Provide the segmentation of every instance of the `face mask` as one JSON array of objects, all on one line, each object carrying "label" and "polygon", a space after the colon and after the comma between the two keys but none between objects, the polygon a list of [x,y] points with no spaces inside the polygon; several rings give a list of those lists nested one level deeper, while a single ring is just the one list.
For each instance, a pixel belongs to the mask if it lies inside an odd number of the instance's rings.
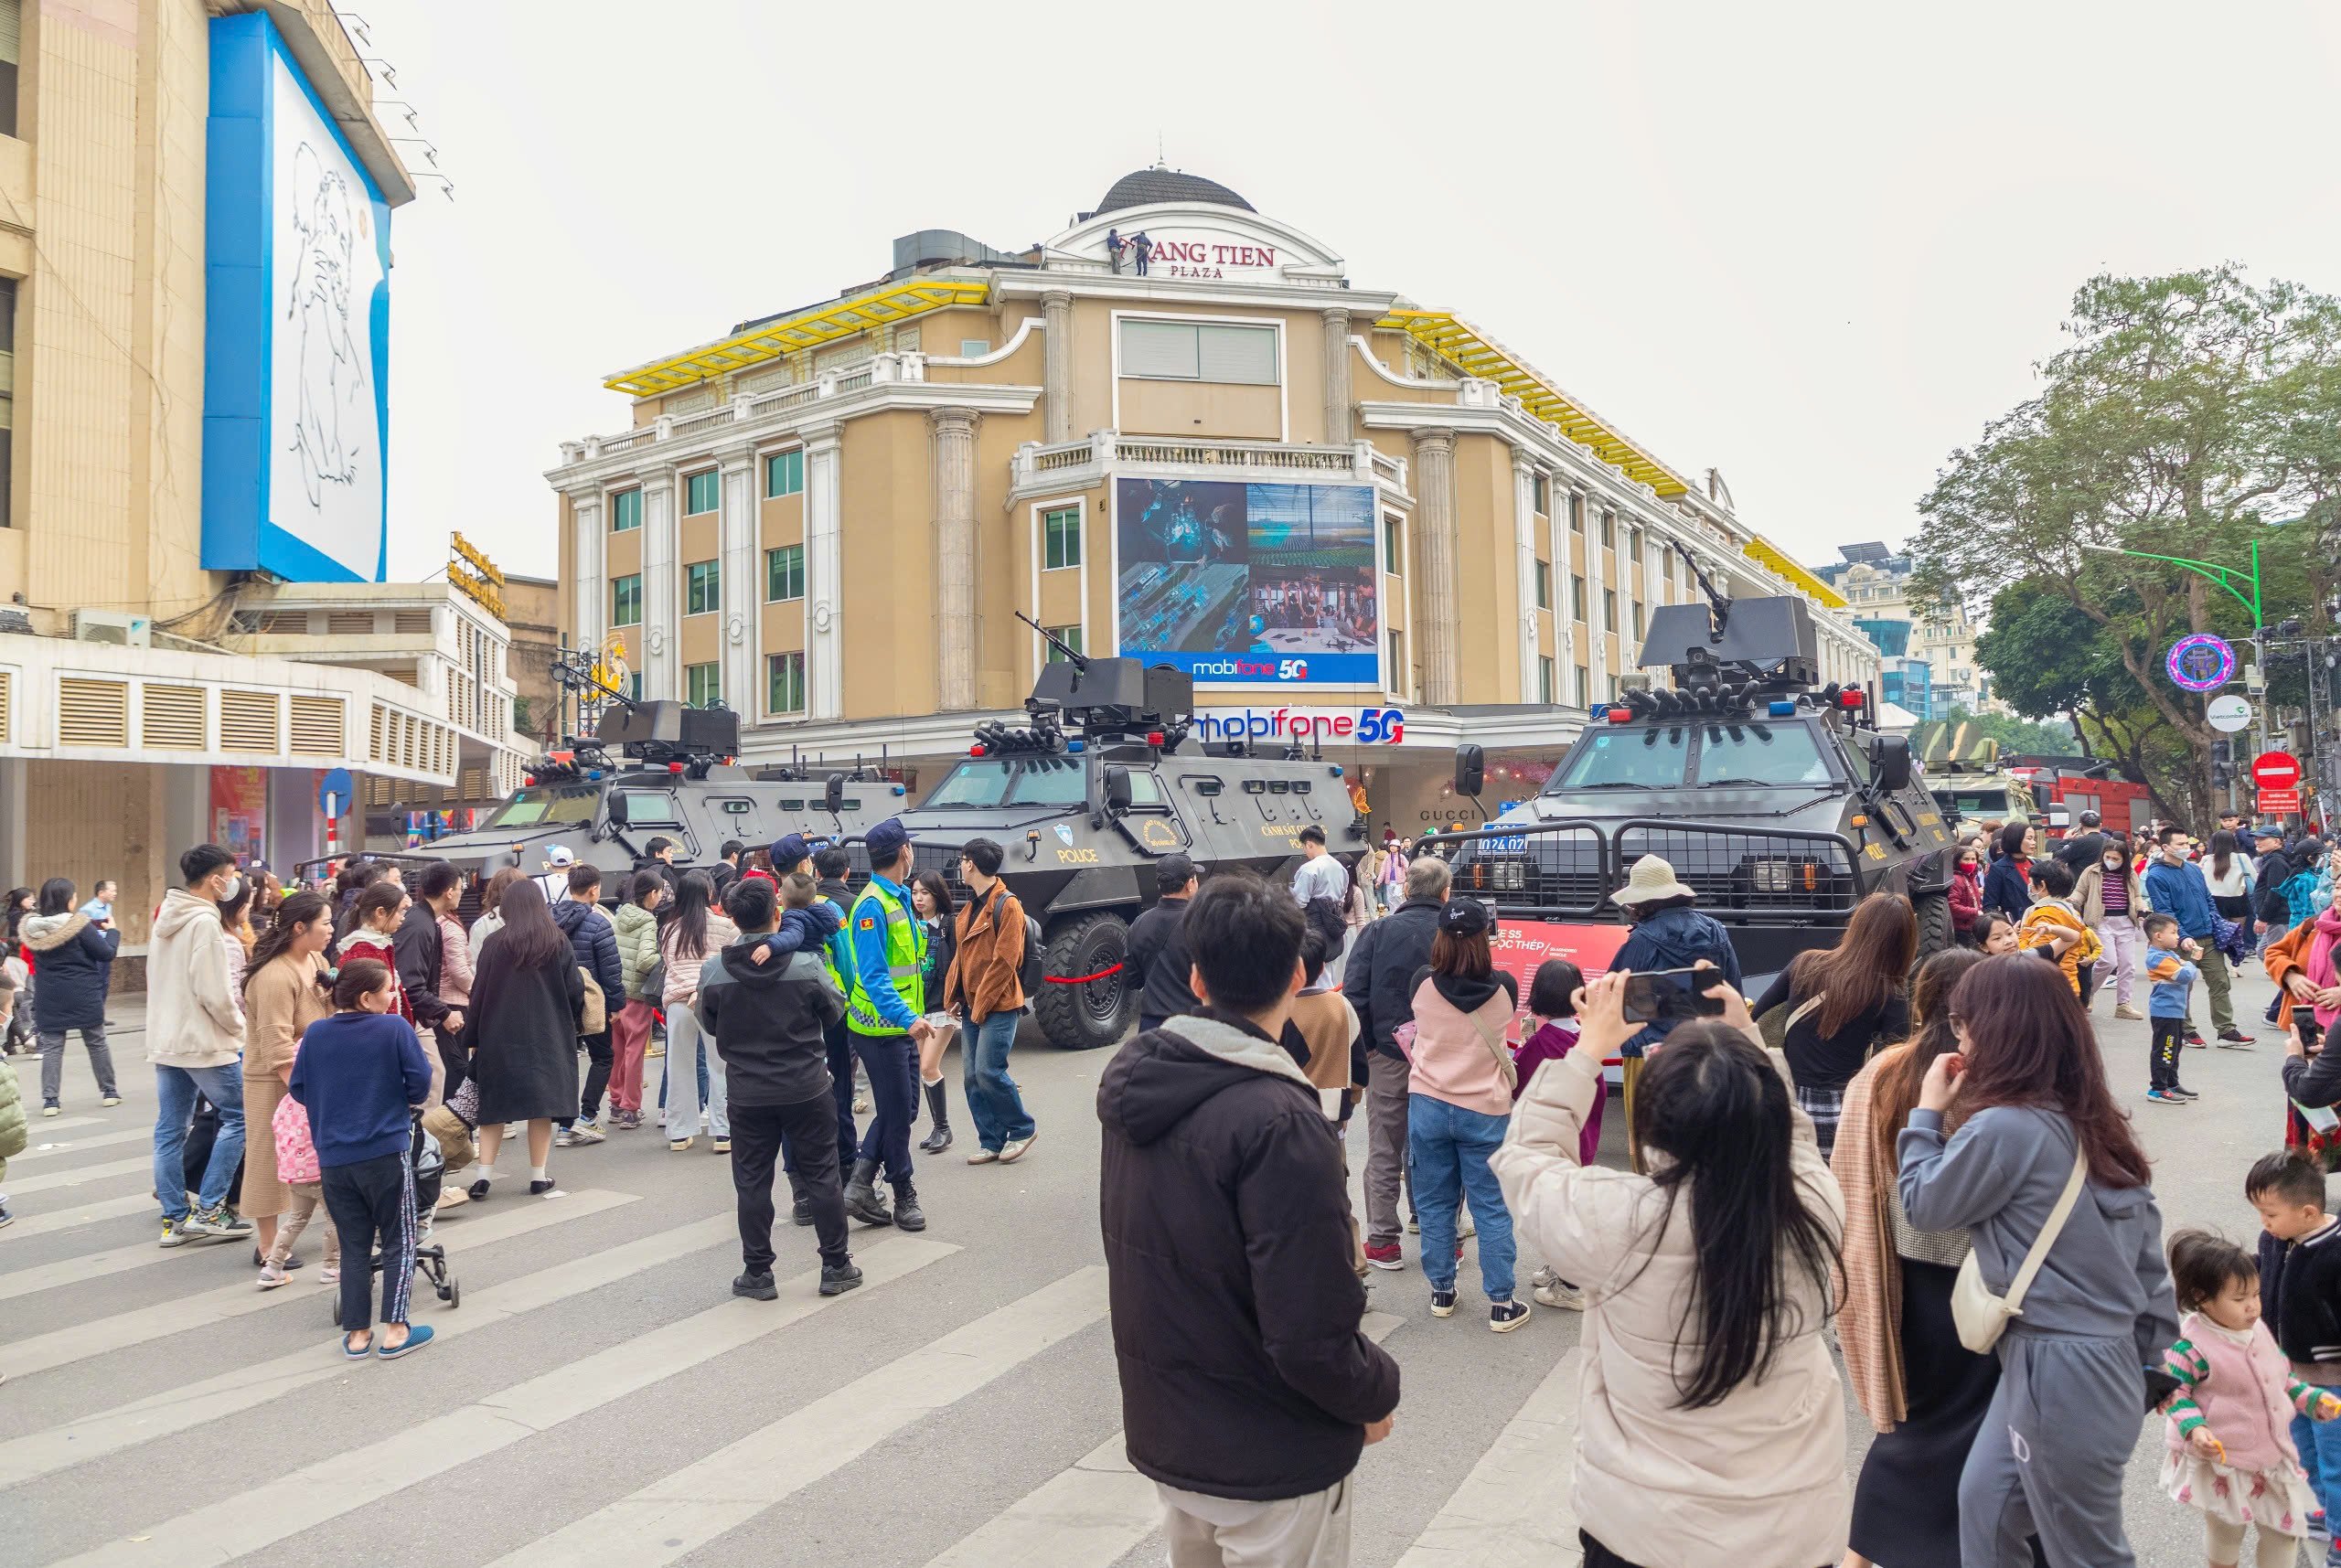
[{"label": "face mask", "polygon": [[2105,869],[2111,870],[2120,870],[2125,862],[2119,857],[2112,857],[2106,859],[2104,863]]},{"label": "face mask", "polygon": [[241,876],[234,876],[230,879],[223,891],[220,902],[233,901],[242,892],[243,881]]}]

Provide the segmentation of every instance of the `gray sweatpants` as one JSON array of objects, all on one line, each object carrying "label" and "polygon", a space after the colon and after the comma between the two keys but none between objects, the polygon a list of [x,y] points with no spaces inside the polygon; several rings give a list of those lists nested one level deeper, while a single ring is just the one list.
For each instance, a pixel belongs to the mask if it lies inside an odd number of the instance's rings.
[{"label": "gray sweatpants", "polygon": [[2044,1335],[2010,1328],[1999,1344],[2002,1377],[1970,1452],[1960,1483],[1961,1561],[1970,1568],[2028,1568],[2027,1535],[2037,1533],[2051,1568],[2135,1568],[2122,1524],[2122,1478],[2144,1418],[2144,1381],[2134,1340]]},{"label": "gray sweatpants", "polygon": [[1366,1099],[1368,1145],[1364,1180],[1367,1244],[1378,1246],[1395,1245],[1400,1239],[1399,1204],[1403,1175],[1407,1166],[1410,1065],[1402,1059],[1371,1049],[1368,1053],[1369,1079]]}]

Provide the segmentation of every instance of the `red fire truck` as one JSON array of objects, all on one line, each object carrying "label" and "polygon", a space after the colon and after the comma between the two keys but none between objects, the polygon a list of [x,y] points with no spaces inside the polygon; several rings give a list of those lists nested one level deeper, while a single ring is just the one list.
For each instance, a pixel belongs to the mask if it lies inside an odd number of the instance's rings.
[{"label": "red fire truck", "polygon": [[2098,759],[2026,754],[2003,759],[2007,774],[2030,789],[2047,822],[2049,840],[2060,840],[2084,810],[2099,812],[2105,830],[2130,837],[2133,841],[2146,831],[2154,812],[2146,788],[2120,776],[2111,763]]}]

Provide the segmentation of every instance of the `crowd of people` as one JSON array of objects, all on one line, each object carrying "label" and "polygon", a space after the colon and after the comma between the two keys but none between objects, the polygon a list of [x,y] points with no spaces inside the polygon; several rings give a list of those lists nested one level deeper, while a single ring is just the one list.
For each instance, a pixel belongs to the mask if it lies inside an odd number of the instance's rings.
[{"label": "crowd of people", "polygon": [[[1099,1079],[1100,1211],[1130,1461],[1159,1486],[1174,1563],[1335,1564],[1348,1561],[1351,1471],[1396,1420],[1398,1366],[1361,1327],[1368,1279],[1418,1266],[1432,1318],[1458,1313],[1470,1238],[1490,1330],[1512,1334],[1541,1306],[1585,1315],[1575,1503],[1588,1565],[1705,1563],[1719,1541],[1752,1565],[2126,1564],[2122,1488],[2142,1417],[2167,1425],[2163,1489],[2202,1514],[2208,1563],[2291,1563],[2341,1495],[2341,1228],[2326,1214],[2325,1175],[2341,1158],[2341,916],[2321,841],[2223,826],[2204,847],[2175,827],[2132,845],[2086,819],[2059,845],[2016,823],[1962,845],[1952,901],[1959,945],[1921,958],[1912,903],[1873,894],[1836,936],[1751,988],[1724,927],[1662,858],[1633,864],[1612,895],[1630,930],[1607,975],[1551,959],[1522,981],[1497,965],[1489,907],[1453,894],[1448,861],[1388,838],[1346,862],[1309,829],[1289,886],[1164,856],[1126,955],[1141,1025]],[[893,820],[869,832],[870,880],[850,889],[842,852],[796,837],[700,870],[657,852],[614,891],[590,865],[497,872],[465,924],[461,880],[443,862],[353,861],[327,887],[283,890],[210,844],[189,848],[152,928],[145,1044],[158,1089],[154,1170],[165,1244],[250,1240],[259,1289],[280,1288],[321,1205],[345,1357],[406,1357],[432,1339],[409,1315],[413,1258],[439,1213],[518,1185],[506,1138],[522,1140],[530,1193],[551,1189],[551,1157],[659,1120],[670,1152],[728,1155],[742,1243],[738,1296],[775,1299],[776,1182],[812,1236],[825,1296],[857,1286],[852,1226],[927,1226],[913,1159],[953,1146],[943,1059],[958,1043],[972,1166],[1021,1160],[1038,1134],[1007,1063],[1027,995],[1031,926],[989,839],[963,847],[957,881],[913,873],[909,836]],[[2184,1051],[2257,1043],[2233,1014],[2232,967],[2255,961],[2274,982],[2284,1047],[2282,1142],[2239,1183],[2265,1225],[2256,1256],[2207,1232],[2164,1236],[2146,1157],[2116,1095],[2089,1008],[2098,990],[2148,1028],[2147,1101],[2184,1106]],[[63,1035],[80,1030],[99,1096],[119,1100],[103,1028],[112,929],[57,880],[10,905],[12,1001],[41,1049],[43,1111],[64,1104]],[[1707,1017],[1652,1019],[1629,1004],[1633,975],[1689,970]],[[1845,1473],[1844,1388],[1876,1430],[1856,1475]],[[1611,1066],[1622,1076],[1624,1148],[1603,1157]],[[1363,1213],[1350,1200],[1348,1136],[1363,1107]],[[22,1140],[23,1109],[0,1097],[0,1158]]]}]

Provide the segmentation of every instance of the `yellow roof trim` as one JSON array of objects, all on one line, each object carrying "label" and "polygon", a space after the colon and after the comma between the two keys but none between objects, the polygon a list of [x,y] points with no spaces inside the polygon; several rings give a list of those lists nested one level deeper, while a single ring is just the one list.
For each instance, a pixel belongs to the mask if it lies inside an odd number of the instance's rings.
[{"label": "yellow roof trim", "polygon": [[1839,592],[1761,536],[1752,536],[1743,548],[1743,553],[1787,580],[1813,600],[1831,609],[1846,609],[1849,603]]},{"label": "yellow roof trim", "polygon": [[986,280],[927,276],[890,283],[866,292],[767,322],[738,335],[615,374],[605,380],[605,388],[640,397],[668,392],[784,356],[850,337],[866,330],[952,305],[983,304],[989,295]]},{"label": "yellow roof trim", "polygon": [[1378,329],[1402,331],[1424,343],[1475,378],[1493,380],[1509,394],[1519,398],[1524,410],[1559,430],[1566,437],[1585,445],[1638,482],[1648,484],[1661,498],[1685,495],[1690,485],[1585,409],[1527,362],[1449,312],[1394,310],[1374,323]]}]

